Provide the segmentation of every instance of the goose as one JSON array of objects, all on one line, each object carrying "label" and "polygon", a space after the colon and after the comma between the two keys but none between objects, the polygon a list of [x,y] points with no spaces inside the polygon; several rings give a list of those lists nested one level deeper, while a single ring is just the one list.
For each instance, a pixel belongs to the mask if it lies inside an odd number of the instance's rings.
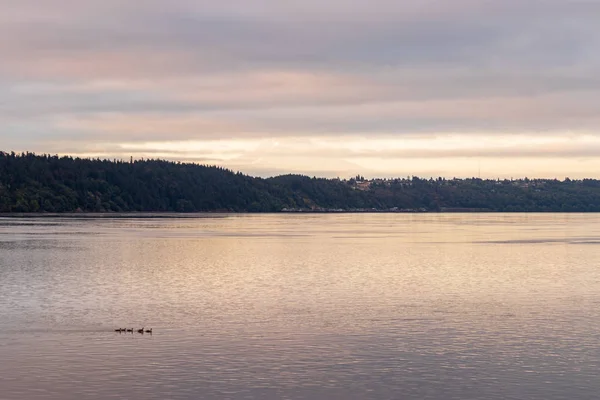
[{"label": "goose", "polygon": [[145,330],[146,333],[148,333],[152,334],[152,328]]},{"label": "goose", "polygon": [[143,334],[144,332],[144,328],[140,328],[142,329],[138,329],[137,332]]}]

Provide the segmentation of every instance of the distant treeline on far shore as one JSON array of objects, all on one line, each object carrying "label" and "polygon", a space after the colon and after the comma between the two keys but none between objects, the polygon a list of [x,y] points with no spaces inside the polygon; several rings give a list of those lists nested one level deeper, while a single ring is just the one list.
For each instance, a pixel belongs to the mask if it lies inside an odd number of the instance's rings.
[{"label": "distant treeline on far shore", "polygon": [[286,175],[264,179],[233,172],[223,168],[158,160],[133,161],[129,162],[0,152],[0,213],[140,212],[425,212],[458,211],[521,212],[600,212],[600,181],[593,179],[574,180],[530,179],[507,180],[465,179],[421,179],[417,177],[408,178],[368,180],[360,176],[348,180],[317,178],[298,175]]}]

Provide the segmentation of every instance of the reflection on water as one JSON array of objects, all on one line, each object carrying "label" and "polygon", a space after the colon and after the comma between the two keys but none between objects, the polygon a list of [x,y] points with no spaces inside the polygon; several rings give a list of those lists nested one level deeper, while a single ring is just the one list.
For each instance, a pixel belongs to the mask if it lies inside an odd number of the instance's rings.
[{"label": "reflection on water", "polygon": [[[600,355],[600,217],[593,215],[536,214],[350,215],[224,215],[179,219],[0,219],[0,399],[387,399],[593,399],[600,391],[598,375]],[[116,327],[138,328],[153,328],[153,335],[113,332]]]}]

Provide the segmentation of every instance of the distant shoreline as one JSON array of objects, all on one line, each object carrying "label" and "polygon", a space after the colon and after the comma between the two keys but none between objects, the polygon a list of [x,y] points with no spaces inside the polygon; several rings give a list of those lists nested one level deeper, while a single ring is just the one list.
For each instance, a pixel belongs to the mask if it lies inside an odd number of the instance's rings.
[{"label": "distant shoreline", "polygon": [[188,217],[192,215],[214,215],[220,213],[413,213],[552,212],[600,212],[600,180],[589,179],[560,181],[551,179],[483,180],[478,178],[458,179],[409,177],[392,179],[366,179],[360,175],[350,179],[328,179],[296,175],[283,175],[271,178],[256,178],[218,167],[153,160],[125,162],[42,155],[5,153],[0,151],[0,215],[48,217],[126,217]]},{"label": "distant shoreline", "polygon": [[414,211],[410,212],[390,211],[300,211],[291,212],[287,211],[273,212],[246,212],[212,211],[187,213],[167,212],[116,212],[112,213],[108,212],[60,213],[0,213],[0,218],[46,218],[51,219],[56,218],[79,219],[161,219],[175,218],[182,219],[207,218],[213,218],[224,217],[232,215],[311,215],[320,214],[324,215],[347,214],[401,214],[405,215],[426,214],[594,214],[599,212],[590,211],[491,211]]}]

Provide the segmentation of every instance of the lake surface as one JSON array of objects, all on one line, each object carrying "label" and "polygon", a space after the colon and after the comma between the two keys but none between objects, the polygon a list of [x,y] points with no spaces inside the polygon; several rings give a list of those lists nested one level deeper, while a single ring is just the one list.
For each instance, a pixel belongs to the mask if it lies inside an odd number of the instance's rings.
[{"label": "lake surface", "polygon": [[[597,399],[600,392],[600,216],[592,214],[407,214],[274,215],[200,215],[195,218],[18,219],[0,218],[0,399],[405,399]],[[153,327],[153,334],[118,334],[113,329]]]}]

